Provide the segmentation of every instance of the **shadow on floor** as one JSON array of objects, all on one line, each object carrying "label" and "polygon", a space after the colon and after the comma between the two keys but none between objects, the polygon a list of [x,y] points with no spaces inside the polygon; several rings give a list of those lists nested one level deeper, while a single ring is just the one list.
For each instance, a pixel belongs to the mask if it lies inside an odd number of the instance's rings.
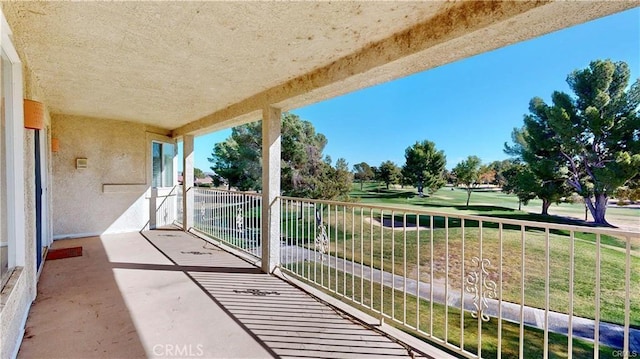
[{"label": "shadow on floor", "polygon": [[[166,235],[161,231],[143,232],[146,239],[176,265],[176,270],[182,270],[217,304],[240,325],[257,340],[275,357],[306,358],[318,357],[351,358],[369,358],[410,357],[406,347],[327,306],[280,279],[260,272],[253,265],[225,252],[221,256],[218,249],[200,239],[186,235],[179,239]],[[212,254],[201,254],[210,250]]]},{"label": "shadow on floor", "polygon": [[128,308],[116,283],[106,251],[98,237],[56,241],[51,248],[61,248],[77,246],[83,246],[83,256],[58,260],[46,260],[38,285],[38,293],[29,314],[24,337],[18,356],[24,358],[145,358],[146,354]]}]

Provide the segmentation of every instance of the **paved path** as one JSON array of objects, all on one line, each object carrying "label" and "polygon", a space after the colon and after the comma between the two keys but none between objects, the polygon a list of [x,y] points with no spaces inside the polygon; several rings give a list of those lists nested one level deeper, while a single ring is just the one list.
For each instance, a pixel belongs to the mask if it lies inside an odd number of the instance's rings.
[{"label": "paved path", "polygon": [[[406,285],[406,292],[412,295],[427,299],[433,295],[434,302],[457,308],[461,307],[461,294],[459,289],[446,291],[444,285],[434,285],[433,291],[429,283],[422,282],[389,273],[331,256],[325,255],[323,263],[356,276],[361,276],[366,279],[399,290],[404,290]],[[487,299],[488,308],[484,312],[491,317],[498,318],[500,304],[502,308],[502,319],[519,324],[522,310],[525,324],[529,326],[544,329],[545,325],[545,310],[516,304],[508,302],[500,302],[494,299]],[[619,325],[600,322],[599,326],[600,344],[621,350],[624,343],[624,327]],[[317,252],[296,246],[283,246],[281,253],[281,259],[284,264],[306,261],[319,261],[320,256]],[[573,316],[573,336],[593,342],[595,324],[594,320]],[[569,318],[567,314],[549,311],[548,317],[549,331],[566,335],[569,327]],[[630,353],[640,353],[640,330],[630,328]],[[464,310],[475,311],[472,294],[464,293]]]}]

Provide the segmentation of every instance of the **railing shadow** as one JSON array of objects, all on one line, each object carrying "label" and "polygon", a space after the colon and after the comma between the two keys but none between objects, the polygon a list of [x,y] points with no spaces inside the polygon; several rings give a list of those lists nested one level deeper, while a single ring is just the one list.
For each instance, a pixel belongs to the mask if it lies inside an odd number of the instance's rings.
[{"label": "railing shadow", "polygon": [[[399,344],[390,338],[370,329],[313,298],[299,289],[276,277],[261,273],[256,267],[226,252],[215,255],[198,255],[191,252],[199,252],[198,247],[207,246],[207,242],[187,235],[177,240],[163,237],[161,231],[143,232],[149,242],[175,265],[172,270],[182,271],[239,325],[275,357],[356,357],[367,358],[404,357],[419,354],[415,352],[410,354],[407,347]],[[164,266],[160,267],[154,266],[147,268],[153,270],[167,270]]]}]

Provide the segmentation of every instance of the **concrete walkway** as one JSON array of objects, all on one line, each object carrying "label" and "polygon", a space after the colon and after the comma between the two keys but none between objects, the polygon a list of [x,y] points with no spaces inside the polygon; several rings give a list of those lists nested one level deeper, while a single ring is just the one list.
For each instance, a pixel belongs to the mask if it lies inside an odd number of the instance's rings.
[{"label": "concrete walkway", "polygon": [[412,348],[362,324],[343,313],[335,310],[279,278],[262,273],[253,265],[200,239],[180,231],[160,230],[148,232],[55,241],[53,248],[83,246],[83,256],[46,262],[38,287],[38,295],[29,315],[25,336],[18,358],[171,358],[186,357],[209,358],[315,358],[401,358],[422,355]]},{"label": "concrete walkway", "polygon": [[[433,290],[429,283],[422,282],[385,272],[355,263],[331,256],[325,255],[323,264],[365,279],[402,291],[406,289],[407,293],[428,300],[432,294],[434,303],[446,304],[451,307],[461,308],[461,294],[459,289],[446,292],[444,285],[434,285]],[[545,310],[524,306],[508,302],[502,302],[502,319],[519,324],[521,317],[521,308],[524,314],[524,323],[529,326],[541,329],[545,328]],[[619,325],[600,322],[599,327],[600,343],[615,349],[622,349],[624,342],[624,328]],[[320,261],[319,253],[296,246],[283,246],[281,253],[281,259],[284,264],[305,261]],[[594,320],[573,316],[572,321],[574,337],[593,342],[595,324]],[[569,327],[569,316],[566,314],[549,311],[549,331],[566,335]],[[640,353],[640,330],[630,328],[630,352]],[[484,312],[495,319],[499,316],[500,301],[488,298],[488,308]],[[464,309],[468,311],[475,311],[472,294],[464,293]]]}]

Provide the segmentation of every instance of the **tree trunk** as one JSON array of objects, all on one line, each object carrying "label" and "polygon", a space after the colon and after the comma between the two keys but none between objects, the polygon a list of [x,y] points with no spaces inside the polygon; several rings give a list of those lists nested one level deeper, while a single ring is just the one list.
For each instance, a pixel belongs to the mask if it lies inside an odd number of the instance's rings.
[{"label": "tree trunk", "polygon": [[360,181],[360,186],[361,184],[360,189],[362,192],[363,188],[363,181]]},{"label": "tree trunk", "polygon": [[542,199],[543,203],[542,204],[542,210],[541,214],[544,215],[548,215],[548,210],[551,204],[551,201],[547,199]]},{"label": "tree trunk", "polygon": [[386,183],[386,189],[389,190],[389,183]]},{"label": "tree trunk", "polygon": [[521,211],[522,202],[520,199],[518,202],[518,211]]},{"label": "tree trunk", "polygon": [[594,220],[594,223],[602,225],[611,226],[606,220],[605,217],[607,207],[608,199],[607,195],[603,193],[597,193],[595,196],[595,204],[590,197],[585,197],[584,199],[587,206]]},{"label": "tree trunk", "polygon": [[471,193],[471,191],[472,193],[471,188],[468,188],[467,191],[468,196],[467,194],[466,208],[467,207],[468,209],[470,200]]}]

